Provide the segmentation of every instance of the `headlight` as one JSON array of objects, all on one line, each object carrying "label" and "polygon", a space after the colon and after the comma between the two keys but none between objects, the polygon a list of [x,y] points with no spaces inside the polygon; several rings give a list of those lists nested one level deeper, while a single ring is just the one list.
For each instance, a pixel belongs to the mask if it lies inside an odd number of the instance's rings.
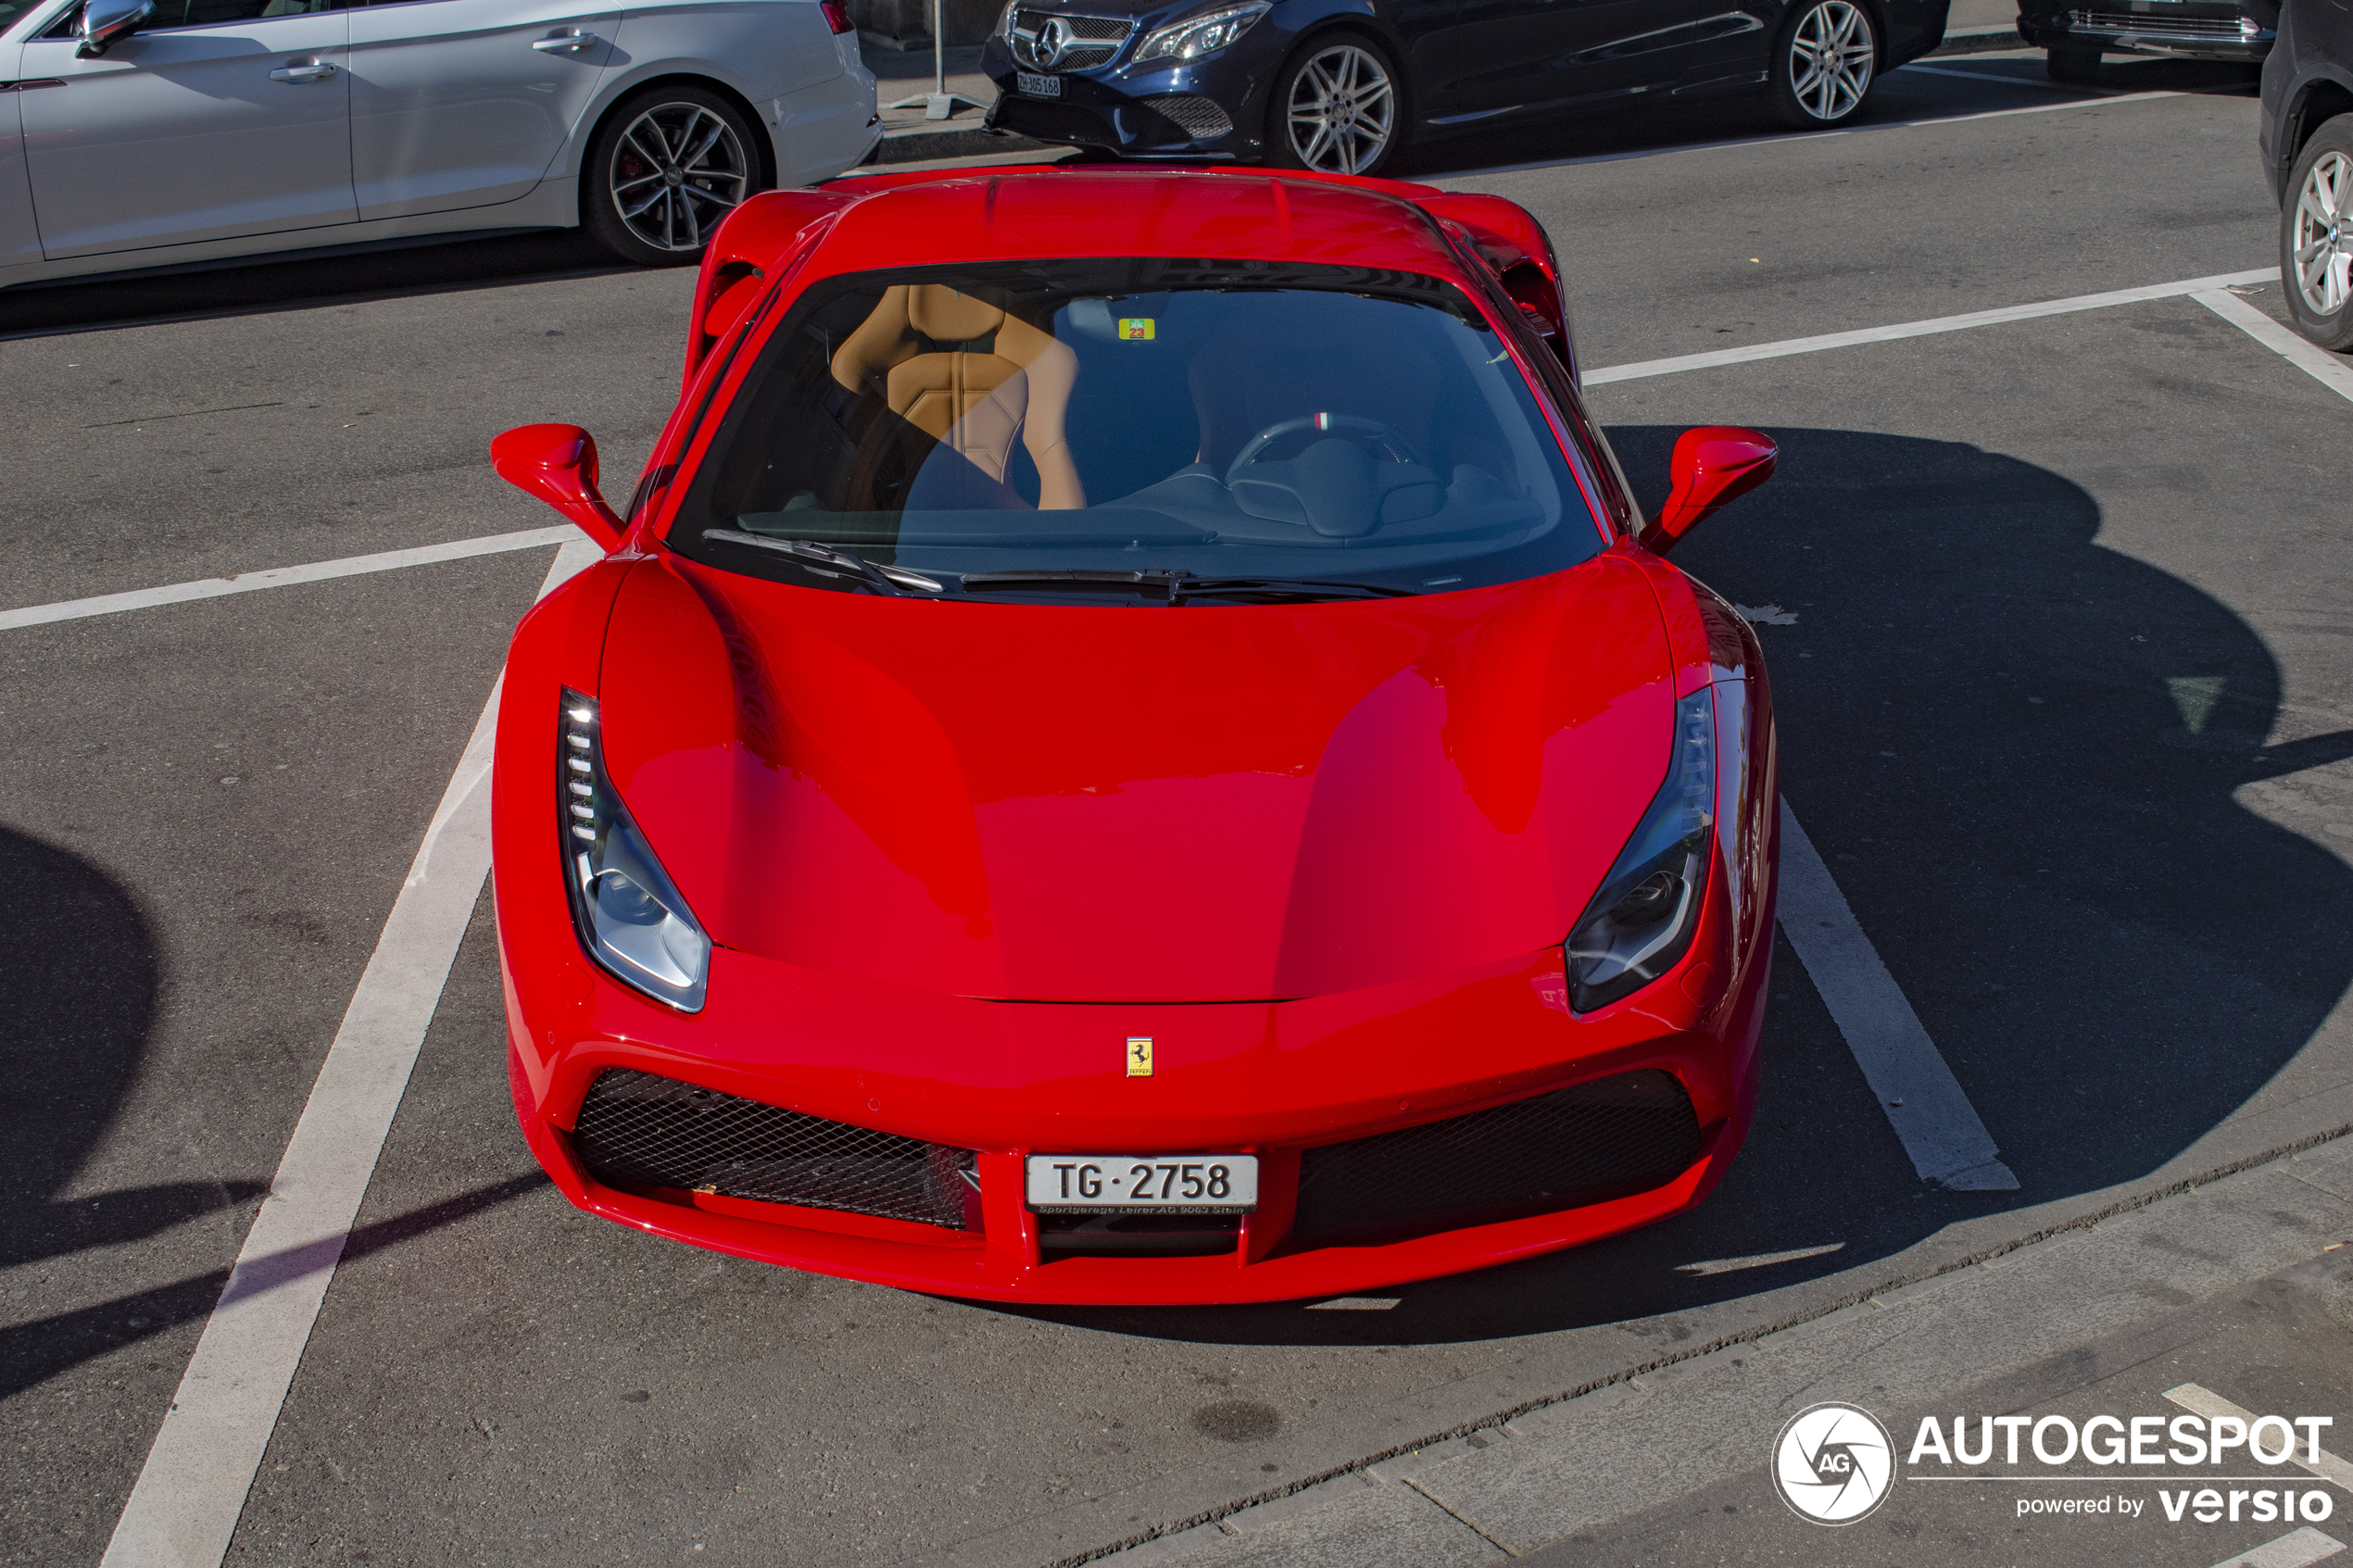
[{"label": "headlight", "polygon": [[566,688],[561,695],[562,739],[559,789],[567,891],[576,932],[586,952],[617,979],[681,1011],[698,1012],[704,1003],[711,944],[610,785],[601,757],[598,706],[596,700]]},{"label": "headlight", "polygon": [[1226,7],[1160,29],[1148,35],[1139,47],[1130,63],[1139,63],[1164,57],[1191,61],[1231,44],[1247,31],[1272,7],[1268,0],[1252,0],[1247,4]]},{"label": "headlight", "polygon": [[1574,927],[1566,947],[1572,1009],[1583,1014],[1613,1002],[1656,979],[1682,957],[1696,929],[1711,847],[1716,780],[1716,733],[1712,689],[1703,689],[1677,702],[1674,746],[1666,781],[1598,892]]},{"label": "headlight", "polygon": [[1013,37],[1016,9],[1021,0],[1008,0],[1000,16],[997,28],[998,35],[1010,45]]}]

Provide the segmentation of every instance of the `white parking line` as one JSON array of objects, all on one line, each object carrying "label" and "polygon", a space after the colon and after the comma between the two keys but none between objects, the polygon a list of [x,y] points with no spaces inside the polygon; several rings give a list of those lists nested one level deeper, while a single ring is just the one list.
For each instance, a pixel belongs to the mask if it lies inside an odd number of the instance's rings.
[{"label": "white parking line", "polygon": [[0,631],[292,585],[567,543],[584,537],[576,528],[565,524],[240,574],[232,578],[214,578],[0,612]]},{"label": "white parking line", "polygon": [[[499,696],[495,685],[433,819],[309,1096],[271,1185],[206,1327],[107,1549],[100,1568],[216,1568],[224,1555],[399,1102],[488,870],[490,825],[488,778]],[[552,531],[565,539],[540,590],[542,596],[600,557],[598,547],[569,528]]]},{"label": "white parking line", "polygon": [[2353,401],[2353,363],[2320,348],[2239,296],[2219,290],[2193,292],[2192,298],[2342,396]]},{"label": "white parking line", "polygon": [[1870,328],[1780,341],[1591,370],[1581,379],[1587,386],[1943,333],[2214,291],[2233,285],[2270,281],[2279,277],[2275,267],[2135,287]]},{"label": "white parking line", "polygon": [[[2251,1428],[2255,1415],[2221,1396],[2195,1383],[2185,1383],[2165,1391],[2164,1397],[2180,1407],[2209,1419],[2228,1416]],[[2353,1464],[2317,1445],[2317,1436],[2308,1444],[2300,1433],[2288,1462],[2349,1491],[2353,1491]],[[2299,1452],[2307,1457],[2293,1457]]]},{"label": "white parking line", "polygon": [[2214,1564],[2214,1568],[2303,1568],[2344,1550],[2343,1544],[2309,1524],[2278,1538]]},{"label": "white parking line", "polygon": [[[1591,370],[1582,375],[1589,386],[1934,334],[2183,295],[2193,296],[2336,389],[2353,397],[2353,371],[2220,289],[2277,279],[2276,269],[2260,269],[2023,305]],[[579,537],[570,525],[555,526],[247,573],[233,578],[209,579],[0,612],[0,631],[559,544]]]},{"label": "white parking line", "polygon": [[1920,1178],[1957,1190],[2016,1190],[2020,1183],[1998,1157],[1994,1141],[1909,1003],[1862,930],[1821,859],[1784,801],[1780,812],[1780,922]]},{"label": "white parking line", "polygon": [[1701,1261],[1675,1266],[1675,1272],[1701,1275],[1707,1275],[1765,1267],[1827,1255],[1843,1249],[1844,1242],[1832,1242],[1806,1248],[1768,1254]]},{"label": "white parking line", "polygon": [[1937,67],[1910,62],[1899,69],[1908,71],[2029,89],[2111,97],[2136,96],[2119,89],[2111,89],[2069,84],[2005,73]]}]

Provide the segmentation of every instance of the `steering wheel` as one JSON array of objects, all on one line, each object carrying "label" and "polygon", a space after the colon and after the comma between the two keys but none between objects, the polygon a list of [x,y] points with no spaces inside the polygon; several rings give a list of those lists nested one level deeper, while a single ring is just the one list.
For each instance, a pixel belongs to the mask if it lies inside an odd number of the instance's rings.
[{"label": "steering wheel", "polygon": [[[1361,537],[1390,522],[1408,521],[1429,516],[1442,507],[1445,494],[1439,480],[1392,426],[1372,419],[1321,412],[1275,422],[1246,443],[1228,468],[1225,482],[1237,507],[1248,516],[1276,522],[1304,525],[1319,535],[1335,538]],[[1262,454],[1277,440],[1309,430],[1343,437],[1341,441],[1315,441],[1291,459],[1264,459]],[[1378,464],[1363,447],[1376,445],[1390,461]]]},{"label": "steering wheel", "polygon": [[1280,420],[1266,427],[1244,444],[1229,467],[1225,479],[1229,487],[1246,468],[1259,460],[1259,454],[1271,445],[1288,435],[1309,429],[1365,442],[1378,442],[1387,447],[1391,460],[1416,464],[1421,460],[1393,426],[1378,420],[1354,416],[1321,412]]}]

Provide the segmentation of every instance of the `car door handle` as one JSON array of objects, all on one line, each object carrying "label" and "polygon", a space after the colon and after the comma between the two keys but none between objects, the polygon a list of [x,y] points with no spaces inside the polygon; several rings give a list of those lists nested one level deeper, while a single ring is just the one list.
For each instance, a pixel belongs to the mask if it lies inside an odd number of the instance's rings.
[{"label": "car door handle", "polygon": [[545,53],[571,52],[587,47],[600,41],[594,33],[575,32],[571,34],[549,37],[533,41],[530,46],[535,50]]},{"label": "car door handle", "polygon": [[338,69],[333,64],[322,62],[289,65],[270,71],[271,79],[279,82],[298,83],[322,81],[333,76]]}]

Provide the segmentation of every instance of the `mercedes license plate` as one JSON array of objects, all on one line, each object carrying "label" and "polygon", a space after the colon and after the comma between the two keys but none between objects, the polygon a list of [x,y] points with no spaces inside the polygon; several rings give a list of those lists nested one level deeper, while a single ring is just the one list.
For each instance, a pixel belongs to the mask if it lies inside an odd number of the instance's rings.
[{"label": "mercedes license plate", "polygon": [[1031,1155],[1026,1161],[1026,1200],[1032,1210],[1052,1213],[1129,1211],[1242,1212],[1254,1209],[1257,1199],[1258,1158],[1245,1155],[1126,1156],[1089,1155]]},{"label": "mercedes license plate", "polygon": [[1016,72],[1016,89],[1027,95],[1056,99],[1062,95],[1062,78],[1053,75],[1026,72]]}]

